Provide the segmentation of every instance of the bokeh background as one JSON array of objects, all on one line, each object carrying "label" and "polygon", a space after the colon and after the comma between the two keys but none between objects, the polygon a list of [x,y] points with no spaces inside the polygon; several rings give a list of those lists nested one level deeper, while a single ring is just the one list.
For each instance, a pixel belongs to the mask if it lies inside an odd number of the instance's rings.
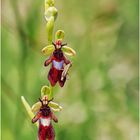
[{"label": "bokeh background", "polygon": [[[56,102],[63,106],[63,111],[56,113],[59,119],[59,123],[54,125],[56,133],[56,140],[138,140],[138,68],[138,0],[63,0],[56,0],[55,7],[58,9],[59,13],[58,17],[55,23],[55,30],[62,29],[66,32],[65,40],[69,45],[71,47],[75,49],[77,53],[76,57],[70,58],[73,62],[73,66],[70,72],[70,78],[63,89],[57,85],[54,90],[55,102]],[[2,75],[1,79],[2,89],[2,140],[35,140],[37,136],[37,128],[31,122],[20,100],[22,94],[32,106],[40,96],[40,90],[43,85],[48,85],[47,75],[49,68],[44,68],[43,64],[47,57],[41,54],[41,49],[47,45],[47,39],[45,21],[43,16],[44,12],[44,0],[2,0]]]}]

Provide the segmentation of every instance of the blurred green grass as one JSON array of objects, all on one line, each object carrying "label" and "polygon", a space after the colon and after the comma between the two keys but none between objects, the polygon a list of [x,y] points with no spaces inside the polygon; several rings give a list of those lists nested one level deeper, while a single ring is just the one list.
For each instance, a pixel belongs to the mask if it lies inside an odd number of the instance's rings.
[{"label": "blurred green grass", "polygon": [[[73,66],[70,73],[70,80],[68,80],[64,88],[55,87],[54,91],[55,95],[55,101],[61,104],[64,108],[62,112],[56,114],[59,119],[59,124],[54,124],[56,135],[56,140],[85,140],[138,140],[138,38],[138,0],[133,1],[129,0],[101,0],[97,1],[93,0],[84,1],[76,0],[66,1],[62,0],[58,1],[56,0],[56,6],[59,12],[57,20],[55,24],[55,31],[58,29],[63,29],[66,34],[65,42],[67,42],[70,46],[76,50],[77,54],[76,58],[70,58],[73,62]],[[36,102],[40,94],[41,86],[48,84],[47,75],[49,68],[44,68],[43,64],[46,57],[41,54],[41,50],[47,43],[47,39],[45,27],[45,21],[43,17],[44,11],[44,1],[40,1],[26,0],[22,1],[16,0],[2,0],[2,75],[1,79],[2,85],[2,140],[21,140],[36,139],[37,133],[36,127],[32,125],[20,101],[20,96],[24,95],[31,105]]]}]

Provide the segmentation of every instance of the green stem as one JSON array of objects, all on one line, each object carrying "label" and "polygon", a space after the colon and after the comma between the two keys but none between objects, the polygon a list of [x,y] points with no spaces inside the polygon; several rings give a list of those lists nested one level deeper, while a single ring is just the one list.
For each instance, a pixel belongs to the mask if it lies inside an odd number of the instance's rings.
[{"label": "green stem", "polygon": [[50,90],[49,99],[52,99],[53,97],[53,88],[50,84],[49,88],[50,86]]},{"label": "green stem", "polygon": [[[46,24],[46,28],[48,40],[48,45],[52,44],[53,40],[53,33],[54,27],[54,23],[57,17],[57,10],[54,6],[54,0],[45,0],[45,16],[47,23]],[[49,97],[47,98],[52,99],[53,97],[53,88],[50,84],[49,86],[50,90],[50,94],[48,95]]]},{"label": "green stem", "polygon": [[47,22],[46,27],[48,39],[48,44],[52,44],[53,38],[52,39],[53,34],[54,24],[54,17],[52,17],[54,16],[50,17],[49,21]]}]

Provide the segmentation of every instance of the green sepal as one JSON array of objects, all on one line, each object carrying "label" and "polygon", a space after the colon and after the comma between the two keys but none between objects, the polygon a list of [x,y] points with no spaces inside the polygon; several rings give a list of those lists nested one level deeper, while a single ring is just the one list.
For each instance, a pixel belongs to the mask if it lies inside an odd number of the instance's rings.
[{"label": "green sepal", "polygon": [[57,39],[63,40],[65,35],[65,32],[62,30],[58,30],[57,32],[56,30],[55,36],[55,40],[59,40]]},{"label": "green sepal", "polygon": [[[30,119],[33,119],[34,115],[35,117],[34,113],[33,113],[31,108],[29,104],[24,97],[25,96],[21,96],[21,100],[26,110],[28,115],[29,115]],[[36,124],[37,127],[38,125],[38,123],[34,123]]]}]

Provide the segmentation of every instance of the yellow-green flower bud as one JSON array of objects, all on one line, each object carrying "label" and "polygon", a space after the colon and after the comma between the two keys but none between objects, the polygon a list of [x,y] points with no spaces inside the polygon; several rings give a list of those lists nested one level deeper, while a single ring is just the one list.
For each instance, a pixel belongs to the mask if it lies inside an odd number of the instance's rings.
[{"label": "yellow-green flower bud", "polygon": [[50,6],[54,6],[54,0],[45,0],[45,4],[48,4]]},{"label": "yellow-green flower bud", "polygon": [[44,13],[46,21],[48,22],[52,16],[53,18],[54,16],[54,20],[56,20],[58,14],[58,10],[54,7],[50,7],[46,10],[45,11],[45,15]]}]

